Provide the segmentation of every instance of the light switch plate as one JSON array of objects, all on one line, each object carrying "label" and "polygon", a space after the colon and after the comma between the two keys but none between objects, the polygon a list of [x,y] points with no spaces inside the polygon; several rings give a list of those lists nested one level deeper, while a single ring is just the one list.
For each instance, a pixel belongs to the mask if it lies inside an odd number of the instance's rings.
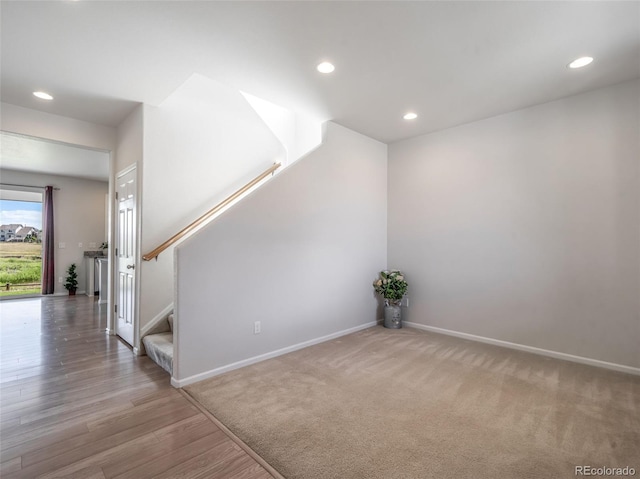
[{"label": "light switch plate", "polygon": [[59,242],[59,249],[63,249],[66,248],[66,243],[64,242]]}]

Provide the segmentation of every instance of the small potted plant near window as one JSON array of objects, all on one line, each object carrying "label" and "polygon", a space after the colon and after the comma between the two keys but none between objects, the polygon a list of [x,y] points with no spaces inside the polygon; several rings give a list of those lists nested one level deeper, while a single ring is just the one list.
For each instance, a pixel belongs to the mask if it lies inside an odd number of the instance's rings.
[{"label": "small potted plant near window", "polygon": [[398,329],[402,327],[401,308],[401,302],[406,293],[408,288],[408,284],[404,277],[403,273],[397,270],[386,270],[380,272],[380,278],[376,280],[373,284],[376,293],[380,294],[384,299],[385,303],[384,314],[384,326],[388,328]]},{"label": "small potted plant near window", "polygon": [[102,251],[102,255],[104,256],[108,256],[108,249],[109,247],[108,242],[103,242],[100,247],[100,248]]},{"label": "small potted plant near window", "polygon": [[69,292],[70,297],[76,294],[78,282],[77,278],[76,265],[75,263],[72,263],[67,270],[67,275],[64,286]]}]

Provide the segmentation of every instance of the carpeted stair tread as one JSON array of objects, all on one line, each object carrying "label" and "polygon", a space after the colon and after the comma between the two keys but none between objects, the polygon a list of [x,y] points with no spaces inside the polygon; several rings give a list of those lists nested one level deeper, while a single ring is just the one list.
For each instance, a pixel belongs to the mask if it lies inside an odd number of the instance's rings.
[{"label": "carpeted stair tread", "polygon": [[148,356],[165,370],[171,374],[172,374],[173,362],[173,332],[163,332],[161,333],[148,335],[143,338],[143,342]]}]

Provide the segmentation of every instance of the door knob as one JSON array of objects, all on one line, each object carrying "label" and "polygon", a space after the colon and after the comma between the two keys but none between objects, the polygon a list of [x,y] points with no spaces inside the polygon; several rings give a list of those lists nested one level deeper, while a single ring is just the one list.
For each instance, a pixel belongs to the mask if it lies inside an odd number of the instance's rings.
[{"label": "door knob", "polygon": [[135,265],[127,265],[127,269],[135,269]]}]

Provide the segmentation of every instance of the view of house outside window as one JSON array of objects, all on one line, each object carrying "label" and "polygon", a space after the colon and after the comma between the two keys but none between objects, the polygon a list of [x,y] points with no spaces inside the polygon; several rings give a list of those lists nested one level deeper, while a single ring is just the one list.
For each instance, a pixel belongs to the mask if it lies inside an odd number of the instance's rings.
[{"label": "view of house outside window", "polygon": [[18,201],[0,199],[0,297],[34,294],[39,294],[41,290],[42,250],[42,202]]}]

